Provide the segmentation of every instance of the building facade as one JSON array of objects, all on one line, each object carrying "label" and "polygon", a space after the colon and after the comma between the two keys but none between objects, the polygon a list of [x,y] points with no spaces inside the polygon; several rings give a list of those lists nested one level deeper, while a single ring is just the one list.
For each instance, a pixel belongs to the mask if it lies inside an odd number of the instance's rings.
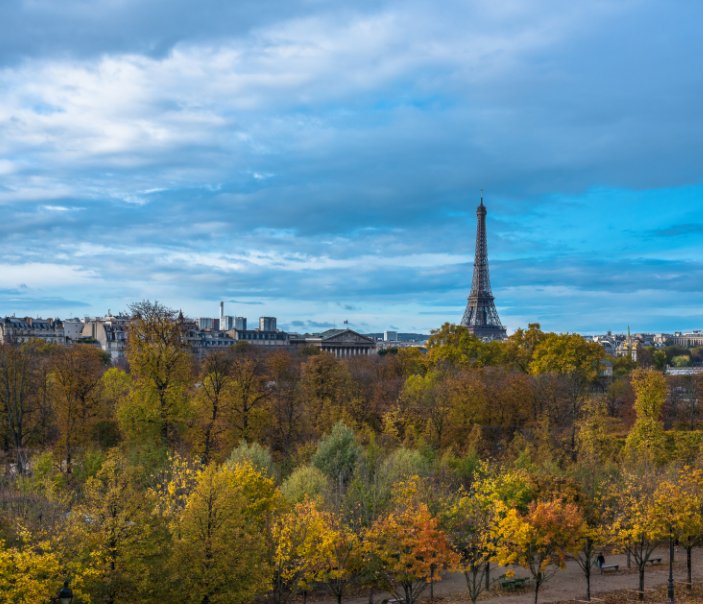
[{"label": "building facade", "polygon": [[26,317],[22,318],[12,317],[5,317],[0,320],[0,343],[23,343],[35,339],[41,340],[48,343],[59,344],[66,344],[66,338],[62,321],[58,319],[46,319]]}]

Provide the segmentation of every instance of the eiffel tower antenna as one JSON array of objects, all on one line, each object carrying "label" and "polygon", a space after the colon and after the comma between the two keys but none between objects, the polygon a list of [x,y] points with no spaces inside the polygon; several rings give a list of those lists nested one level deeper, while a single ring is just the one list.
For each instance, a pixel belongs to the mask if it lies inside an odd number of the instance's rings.
[{"label": "eiffel tower antenna", "polygon": [[477,209],[477,224],[475,258],[472,285],[461,324],[468,328],[470,332],[482,339],[504,339],[507,334],[499,319],[490,285],[487,249],[486,226],[486,217],[487,211],[483,202],[483,190],[481,190],[480,204]]}]

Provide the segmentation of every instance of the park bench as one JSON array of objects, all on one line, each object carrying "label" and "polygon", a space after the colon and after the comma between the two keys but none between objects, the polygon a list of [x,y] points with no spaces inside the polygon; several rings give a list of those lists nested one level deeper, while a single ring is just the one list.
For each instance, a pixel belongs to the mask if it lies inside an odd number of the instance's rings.
[{"label": "park bench", "polygon": [[532,580],[528,577],[508,577],[504,575],[499,578],[499,584],[500,588],[508,591],[512,591],[528,586]]},{"label": "park bench", "polygon": [[612,572],[616,572],[620,569],[618,564],[614,564],[612,565],[605,565],[601,568],[601,572],[604,573]]},{"label": "park bench", "polygon": [[652,565],[661,564],[662,562],[662,558],[660,557],[658,558],[650,558],[647,562]]}]

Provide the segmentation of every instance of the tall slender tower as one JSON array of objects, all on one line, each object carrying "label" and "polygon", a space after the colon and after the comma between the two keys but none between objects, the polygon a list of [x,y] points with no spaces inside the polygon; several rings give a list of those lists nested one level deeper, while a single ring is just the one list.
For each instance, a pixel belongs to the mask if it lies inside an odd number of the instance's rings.
[{"label": "tall slender tower", "polygon": [[506,337],[506,330],[502,325],[498,316],[490,286],[486,233],[486,216],[487,212],[481,195],[480,204],[477,209],[477,226],[474,268],[471,290],[461,324],[466,327],[476,336],[483,339],[502,339]]}]

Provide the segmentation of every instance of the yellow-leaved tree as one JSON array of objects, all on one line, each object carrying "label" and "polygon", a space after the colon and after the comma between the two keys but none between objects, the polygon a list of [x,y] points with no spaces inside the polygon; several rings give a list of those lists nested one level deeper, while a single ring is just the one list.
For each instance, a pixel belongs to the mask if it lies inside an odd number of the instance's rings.
[{"label": "yellow-leaved tree", "polygon": [[266,534],[263,530],[268,522],[276,497],[275,488],[271,480],[261,475],[249,464],[234,467],[212,463],[198,472],[194,488],[187,497],[183,508],[171,524],[173,547],[171,565],[178,598],[194,604],[235,604],[249,602],[256,596],[266,593],[270,588],[270,570]]},{"label": "yellow-leaved tree", "polygon": [[522,513],[516,508],[509,509],[503,513],[497,527],[495,560],[502,565],[516,564],[528,570],[532,578],[534,587],[534,602],[537,604],[541,586],[561,568],[565,567],[566,555],[579,550],[584,537],[585,525],[581,512],[576,505],[556,499],[551,501],[531,503],[526,513]]},{"label": "yellow-leaved tree", "polygon": [[332,512],[324,512],[323,517],[330,532],[329,546],[321,552],[324,558],[320,580],[325,583],[330,591],[335,597],[338,603],[341,604],[344,593],[350,582],[363,568],[362,560],[361,542],[357,533],[344,523],[340,515]]},{"label": "yellow-leaved tree", "polygon": [[650,470],[635,473],[626,473],[612,484],[607,513],[610,517],[609,528],[610,540],[633,557],[638,569],[640,599],[643,599],[646,565],[658,544],[669,535],[665,525],[662,521],[662,508],[656,505],[655,495],[658,476]]},{"label": "yellow-leaved tree", "polygon": [[634,406],[637,416],[636,421],[626,439],[624,451],[625,459],[632,465],[660,465],[666,461],[666,437],[661,417],[667,394],[667,385],[665,376],[656,370],[640,368],[632,372],[631,383],[636,396]]},{"label": "yellow-leaved tree", "polygon": [[272,532],[273,542],[273,595],[275,604],[287,604],[301,589],[305,589],[314,583],[323,581],[328,577],[329,561],[334,555],[335,534],[325,513],[320,510],[315,500],[305,500],[279,516],[274,523]]},{"label": "yellow-leaved tree", "polygon": [[85,482],[82,502],[73,509],[69,522],[68,544],[76,567],[75,575],[93,601],[113,604],[121,602],[148,601],[159,598],[161,582],[156,579],[162,570],[165,533],[153,514],[154,500],[141,488],[142,470],[129,464],[117,450],[112,450],[108,454],[99,471]]},{"label": "yellow-leaved tree", "polygon": [[59,557],[48,542],[44,540],[34,543],[28,531],[21,529],[19,533],[19,544],[13,547],[9,547],[0,539],[0,600],[4,602],[11,602],[15,604],[34,604],[50,601],[52,597],[56,595],[63,579],[59,562]]},{"label": "yellow-leaved tree", "polygon": [[657,486],[654,495],[655,515],[661,525],[663,533],[667,533],[671,542],[676,541],[686,549],[687,555],[687,586],[690,591],[692,584],[692,548],[703,543],[703,473],[699,468],[684,467],[669,478],[660,482]]},{"label": "yellow-leaved tree", "polygon": [[493,538],[493,531],[497,518],[494,498],[485,481],[477,481],[470,492],[461,491],[456,499],[449,504],[442,514],[442,524],[446,531],[451,544],[460,557],[459,567],[464,574],[470,598],[473,604],[487,587],[486,577],[488,576],[489,563],[495,552],[495,542]]},{"label": "yellow-leaved tree", "polygon": [[118,410],[118,419],[123,433],[136,444],[168,447],[174,440],[180,427],[187,417],[187,389],[191,383],[191,355],[185,345],[185,323],[180,315],[156,302],[144,301],[130,306],[132,315],[126,352],[135,386],[128,400],[123,400]]}]

